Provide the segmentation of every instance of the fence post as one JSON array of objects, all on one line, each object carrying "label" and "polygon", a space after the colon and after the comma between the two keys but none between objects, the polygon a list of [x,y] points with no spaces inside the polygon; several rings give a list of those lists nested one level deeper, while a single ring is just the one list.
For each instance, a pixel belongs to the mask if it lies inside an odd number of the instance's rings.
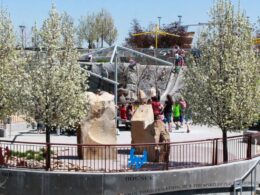
[{"label": "fence post", "polygon": [[247,146],[247,159],[251,159],[252,155],[251,157],[251,148],[252,144],[251,146],[252,142],[252,135],[248,135]]},{"label": "fence post", "polygon": [[218,139],[215,139],[215,157],[214,161],[215,159],[214,165],[217,165],[218,163]]},{"label": "fence post", "polygon": [[212,148],[213,146],[212,153],[212,165],[216,164],[215,163],[215,139],[212,139]]},{"label": "fence post", "polygon": [[166,153],[164,155],[164,160],[166,160],[166,170],[169,170],[169,161],[170,149],[170,145],[171,144],[167,143],[165,145],[165,151]]},{"label": "fence post", "polygon": [[105,173],[106,171],[106,156],[107,146],[105,144]]}]

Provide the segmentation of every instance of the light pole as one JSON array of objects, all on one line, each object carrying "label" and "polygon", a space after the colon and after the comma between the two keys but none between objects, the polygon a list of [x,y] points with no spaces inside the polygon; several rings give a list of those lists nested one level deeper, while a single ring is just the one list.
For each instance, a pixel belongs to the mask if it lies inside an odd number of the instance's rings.
[{"label": "light pole", "polygon": [[102,34],[101,35],[101,48],[103,48],[104,34],[104,25],[105,19],[103,10],[102,8],[101,17],[101,26],[102,24],[101,29],[102,33],[101,31]]},{"label": "light pole", "polygon": [[22,47],[24,50],[24,45],[25,47],[24,42],[24,31],[26,27],[25,25],[20,25],[19,27],[21,31],[21,37],[22,41],[21,39],[22,43]]},{"label": "light pole", "polygon": [[178,15],[179,21],[178,22],[179,28],[181,26],[181,22],[182,16],[180,15]]},{"label": "light pole", "polygon": [[159,30],[160,28],[160,21],[162,17],[160,16],[158,16],[158,20],[159,24],[158,22],[159,26]]}]

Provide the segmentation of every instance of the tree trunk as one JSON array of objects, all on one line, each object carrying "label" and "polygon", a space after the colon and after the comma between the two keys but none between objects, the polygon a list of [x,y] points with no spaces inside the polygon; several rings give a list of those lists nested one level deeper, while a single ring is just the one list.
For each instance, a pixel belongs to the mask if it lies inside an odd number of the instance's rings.
[{"label": "tree trunk", "polygon": [[50,126],[46,125],[46,152],[45,156],[46,160],[46,170],[49,170],[50,168],[51,162],[50,157],[51,159],[51,154],[49,153],[51,153],[50,138],[50,130],[51,130]]},{"label": "tree trunk", "polygon": [[[82,137],[81,132],[81,125],[79,124],[74,125],[76,126],[77,136],[77,144],[82,144],[82,142],[81,135]],[[83,159],[83,150],[81,145],[76,146],[78,147],[77,150],[78,154],[78,158],[81,159]]]},{"label": "tree trunk", "polygon": [[226,129],[222,129],[223,137],[222,136],[223,140],[223,162],[226,163],[228,162],[228,152],[227,137],[227,133]]}]

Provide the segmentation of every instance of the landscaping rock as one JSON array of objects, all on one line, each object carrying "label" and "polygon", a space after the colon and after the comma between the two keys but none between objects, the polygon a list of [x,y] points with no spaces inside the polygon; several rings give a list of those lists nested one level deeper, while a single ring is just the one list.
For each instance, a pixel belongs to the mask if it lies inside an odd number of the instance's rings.
[{"label": "landscaping rock", "polygon": [[148,153],[148,161],[153,162],[166,162],[168,158],[169,154],[169,148],[168,144],[158,144],[161,143],[165,143],[170,142],[170,135],[165,129],[164,123],[160,120],[154,120],[152,106],[147,104],[148,105],[140,105],[133,116],[132,120],[131,121],[131,130],[132,144],[153,143],[155,144],[151,146],[135,146],[136,152],[138,154],[142,154],[144,150],[145,149],[146,149]]},{"label": "landscaping rock", "polygon": [[[81,127],[81,131],[79,135],[82,136],[78,140],[79,144],[93,144],[97,145],[110,144],[116,144],[116,132],[115,115],[115,111],[114,96],[104,91],[101,95],[97,95],[89,91],[87,94],[90,106],[88,112],[88,114],[82,122]],[[115,159],[117,152],[114,147],[96,146],[91,146],[87,147],[82,147],[82,155],[83,159]]]}]

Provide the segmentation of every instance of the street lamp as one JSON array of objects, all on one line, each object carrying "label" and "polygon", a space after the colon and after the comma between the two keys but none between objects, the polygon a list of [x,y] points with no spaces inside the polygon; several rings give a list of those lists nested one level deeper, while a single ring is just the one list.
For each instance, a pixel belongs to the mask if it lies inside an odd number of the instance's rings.
[{"label": "street lamp", "polygon": [[181,22],[182,16],[180,15],[178,15],[179,21],[178,22],[179,28],[181,26]]},{"label": "street lamp", "polygon": [[23,49],[25,45],[24,42],[24,31],[26,27],[25,25],[20,25],[19,27],[21,31],[22,47]]},{"label": "street lamp", "polygon": [[103,48],[104,37],[105,31],[104,33],[106,26],[106,20],[104,11],[102,8],[101,17],[101,32],[102,30],[101,34],[102,32],[101,37],[101,48]]},{"label": "street lamp", "polygon": [[159,21],[158,25],[159,23],[159,29],[160,27],[160,21],[162,17],[160,16],[158,16],[158,21]]}]

